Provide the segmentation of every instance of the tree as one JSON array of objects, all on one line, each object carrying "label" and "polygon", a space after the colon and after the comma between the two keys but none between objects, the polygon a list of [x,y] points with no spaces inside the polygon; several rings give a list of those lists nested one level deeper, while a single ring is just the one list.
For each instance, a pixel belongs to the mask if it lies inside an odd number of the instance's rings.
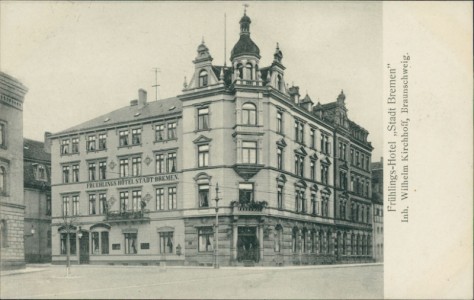
[{"label": "tree", "polygon": [[[71,248],[70,242],[70,238],[71,234],[76,232],[76,226],[73,224],[77,224],[77,217],[79,216],[69,216],[67,213],[62,216],[62,227],[66,236],[66,253],[67,257],[66,266],[66,276],[67,278],[70,274],[70,269],[71,265],[70,260],[70,246]],[[76,245],[76,250],[78,247],[78,245]]]}]

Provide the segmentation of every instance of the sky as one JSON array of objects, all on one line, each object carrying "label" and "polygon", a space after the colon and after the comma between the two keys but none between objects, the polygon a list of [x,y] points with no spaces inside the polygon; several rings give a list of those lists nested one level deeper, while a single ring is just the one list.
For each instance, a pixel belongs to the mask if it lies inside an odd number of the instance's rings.
[{"label": "sky", "polygon": [[[228,66],[231,49],[238,39],[240,28],[238,23],[243,14],[243,1],[218,2],[35,2],[1,1],[0,6],[0,69],[21,81],[29,89],[24,102],[24,137],[43,141],[44,131],[58,132],[121,107],[129,105],[129,101],[137,98],[139,87],[148,90],[148,100],[154,100],[155,67],[159,68],[158,79],[158,99],[173,97],[181,93],[185,76],[189,79],[193,74],[197,47],[204,38],[216,65],[223,65],[226,44]],[[374,2],[250,2],[246,12],[252,21],[250,28],[252,40],[259,46],[261,56],[260,67],[271,65],[277,41],[282,52],[286,83],[298,85],[303,97],[307,92],[314,102],[326,103],[335,101],[340,91],[344,89],[349,118],[369,131],[369,139],[374,147],[372,161],[379,161],[382,151],[382,71],[382,3]]]}]

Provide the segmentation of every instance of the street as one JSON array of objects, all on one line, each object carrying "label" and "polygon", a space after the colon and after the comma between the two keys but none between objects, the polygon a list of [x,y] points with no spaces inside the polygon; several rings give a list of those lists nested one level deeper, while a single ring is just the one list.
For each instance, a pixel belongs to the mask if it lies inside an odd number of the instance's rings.
[{"label": "street", "polygon": [[290,299],[305,299],[383,298],[383,265],[319,266],[272,268],[222,268],[217,270],[210,268],[176,267],[163,268],[148,266],[72,266],[70,276],[66,277],[65,266],[56,266],[46,265],[26,268],[31,272],[1,276],[1,298],[35,298],[39,299],[64,298],[87,298],[91,299],[104,298],[110,299],[125,298],[174,298],[187,299],[206,298],[261,299],[267,298]]}]

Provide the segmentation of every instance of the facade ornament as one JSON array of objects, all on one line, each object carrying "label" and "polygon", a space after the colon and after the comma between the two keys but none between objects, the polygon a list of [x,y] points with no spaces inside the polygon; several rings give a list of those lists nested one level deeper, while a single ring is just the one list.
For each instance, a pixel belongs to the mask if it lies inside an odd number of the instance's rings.
[{"label": "facade ornament", "polygon": [[116,165],[116,164],[113,160],[109,163],[109,166],[112,171],[115,167]]}]

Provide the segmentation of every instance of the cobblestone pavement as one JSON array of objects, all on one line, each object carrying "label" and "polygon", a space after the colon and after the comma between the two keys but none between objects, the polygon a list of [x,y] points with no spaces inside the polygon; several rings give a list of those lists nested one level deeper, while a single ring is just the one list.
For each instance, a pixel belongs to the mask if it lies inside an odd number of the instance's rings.
[{"label": "cobblestone pavement", "polygon": [[273,298],[284,299],[341,299],[348,298],[383,299],[383,265],[324,266],[269,268],[223,268],[216,270],[211,268],[171,267],[166,268],[134,266],[72,266],[71,275],[66,277],[65,266],[46,266],[28,267],[26,271],[14,273],[2,273],[0,298],[39,298],[43,299],[60,298],[116,299],[130,298],[159,298],[200,299],[204,298],[263,299]]}]

